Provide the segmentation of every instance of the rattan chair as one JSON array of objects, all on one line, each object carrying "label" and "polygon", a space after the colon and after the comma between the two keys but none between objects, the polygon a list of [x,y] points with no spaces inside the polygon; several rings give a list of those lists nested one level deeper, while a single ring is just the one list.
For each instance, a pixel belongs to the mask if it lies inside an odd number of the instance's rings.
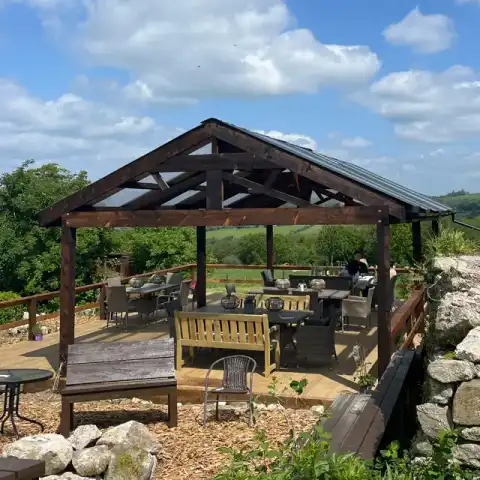
[{"label": "rattan chair", "polygon": [[118,326],[118,314],[120,314],[120,320],[124,322],[125,330],[127,330],[129,313],[135,311],[135,307],[134,302],[128,299],[125,286],[112,286],[106,288],[106,298],[108,311],[107,324],[107,329],[109,326],[109,322],[115,318],[115,325]]},{"label": "rattan chair", "polygon": [[[257,364],[255,360],[250,357],[243,355],[235,355],[222,358],[214,362],[210,367],[207,373],[205,381],[204,408],[204,412],[203,425],[206,426],[208,403],[208,396],[211,394],[216,395],[216,419],[219,420],[219,400],[221,395],[248,395],[249,417],[249,425],[251,426],[253,422],[253,375],[256,369]],[[209,389],[208,385],[210,374],[215,366],[223,363],[223,373],[222,386]]]}]

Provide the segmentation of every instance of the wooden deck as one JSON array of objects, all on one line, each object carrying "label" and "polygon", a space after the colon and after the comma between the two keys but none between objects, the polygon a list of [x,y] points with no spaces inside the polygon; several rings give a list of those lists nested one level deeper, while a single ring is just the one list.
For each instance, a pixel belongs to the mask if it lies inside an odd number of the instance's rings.
[{"label": "wooden deck", "polygon": [[[287,397],[289,395],[288,386],[291,380],[307,378],[309,383],[301,400],[311,404],[329,404],[341,393],[356,391],[357,387],[353,380],[355,365],[351,355],[353,346],[357,343],[365,347],[367,358],[372,367],[372,373],[376,372],[377,352],[377,339],[376,328],[367,329],[351,326],[347,332],[336,332],[336,347],[339,363],[313,369],[299,370],[294,366],[277,371],[269,378],[265,378],[262,373],[261,358],[259,358],[259,367],[254,379],[254,394],[261,397],[266,394],[274,376],[277,380],[277,391]],[[27,341],[15,344],[1,346],[1,368],[37,368],[58,370],[59,334],[55,333],[45,336],[42,342]],[[112,327],[106,328],[106,322],[102,320],[93,320],[76,327],[76,342],[95,342],[132,341],[162,338],[167,335],[166,323],[152,323],[148,325],[137,320],[131,320],[127,333],[122,328]],[[209,352],[205,353],[201,352],[197,356],[193,365],[189,365],[177,371],[179,391],[179,401],[201,401],[206,371],[214,360],[232,352],[220,350],[215,357]],[[214,371],[211,376],[214,382],[221,378],[221,372]],[[209,295],[209,304],[218,301],[218,295]],[[372,319],[373,325],[376,319]]]}]

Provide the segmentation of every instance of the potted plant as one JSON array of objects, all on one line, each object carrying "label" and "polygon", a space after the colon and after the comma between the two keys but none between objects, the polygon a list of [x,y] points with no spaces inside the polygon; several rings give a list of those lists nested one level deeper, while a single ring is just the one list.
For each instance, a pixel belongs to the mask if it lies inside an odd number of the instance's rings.
[{"label": "potted plant", "polygon": [[33,338],[35,341],[39,341],[43,340],[43,335],[41,327],[38,325],[34,325],[32,329],[32,334]]}]

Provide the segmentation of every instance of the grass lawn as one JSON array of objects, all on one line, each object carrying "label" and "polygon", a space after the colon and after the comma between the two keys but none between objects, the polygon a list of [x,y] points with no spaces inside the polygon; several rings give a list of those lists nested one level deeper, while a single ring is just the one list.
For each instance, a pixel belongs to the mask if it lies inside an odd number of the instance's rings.
[{"label": "grass lawn", "polygon": [[[265,234],[265,227],[237,228],[225,227],[220,229],[207,231],[207,238],[211,239],[214,238],[219,239],[229,237],[238,238],[245,235],[259,233]],[[312,226],[279,226],[274,228],[275,233],[280,234],[290,234],[302,236],[316,235],[321,227],[317,225]]]}]

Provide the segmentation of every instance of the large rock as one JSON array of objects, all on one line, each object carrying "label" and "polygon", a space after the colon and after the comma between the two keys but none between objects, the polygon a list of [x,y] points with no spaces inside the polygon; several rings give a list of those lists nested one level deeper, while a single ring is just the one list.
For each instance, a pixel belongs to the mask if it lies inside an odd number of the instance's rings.
[{"label": "large rock", "polygon": [[474,363],[480,363],[480,327],[476,327],[470,331],[460,344],[457,345],[455,353],[457,358],[463,360],[467,360]]},{"label": "large rock", "polygon": [[461,463],[469,466],[475,468],[480,468],[480,445],[476,444],[461,444],[453,447],[452,451],[453,457]]},{"label": "large rock", "polygon": [[460,431],[460,436],[464,439],[471,441],[478,442],[480,442],[480,427],[472,427],[470,428],[465,428]]},{"label": "large rock", "polygon": [[71,444],[63,436],[55,434],[43,434],[23,438],[5,446],[3,453],[4,456],[13,456],[24,459],[40,460],[45,462],[45,471],[46,475],[59,473],[65,470],[72,460],[73,448]]},{"label": "large rock", "polygon": [[143,449],[151,453],[157,453],[159,450],[159,446],[154,436],[150,432],[146,426],[139,422],[135,421],[130,421],[115,427],[112,427],[105,431],[98,441],[96,445],[105,445],[109,447],[120,445],[127,447]]},{"label": "large rock", "polygon": [[434,440],[442,430],[451,429],[453,425],[451,417],[451,412],[447,406],[443,407],[432,403],[428,403],[417,406],[417,416],[423,432],[426,436]]},{"label": "large rock", "polygon": [[69,441],[76,450],[80,450],[85,448],[93,444],[97,440],[101,437],[102,433],[96,425],[83,425],[76,428],[71,434],[68,439]]},{"label": "large rock", "polygon": [[44,477],[40,477],[44,480],[98,480],[98,478],[92,477],[83,477],[71,472],[66,472],[61,475],[51,475]]},{"label": "large rock", "polygon": [[470,362],[462,360],[439,359],[432,362],[428,365],[427,371],[429,376],[437,381],[445,384],[471,380],[476,377],[476,371],[474,365]]},{"label": "large rock", "polygon": [[143,449],[135,448],[124,448],[126,446],[118,445],[112,448],[112,455],[105,478],[105,480],[148,480],[153,477],[154,470],[156,466],[155,457]]},{"label": "large rock", "polygon": [[428,401],[430,403],[435,403],[440,405],[444,405],[448,404],[450,400],[453,396],[453,390],[454,384],[449,384],[441,383],[431,378],[428,378],[428,384],[430,393]]},{"label": "large rock", "polygon": [[453,420],[455,424],[467,426],[480,426],[480,379],[477,378],[469,382],[465,382],[460,385],[455,394],[453,404]]},{"label": "large rock", "polygon": [[423,433],[419,433],[414,439],[412,443],[412,454],[425,457],[432,456],[433,452],[433,448],[427,437]]},{"label": "large rock", "polygon": [[89,448],[88,448],[74,452],[72,461],[74,469],[79,475],[92,477],[101,474],[106,471],[110,462],[111,456],[109,448],[105,445],[101,445]]}]

